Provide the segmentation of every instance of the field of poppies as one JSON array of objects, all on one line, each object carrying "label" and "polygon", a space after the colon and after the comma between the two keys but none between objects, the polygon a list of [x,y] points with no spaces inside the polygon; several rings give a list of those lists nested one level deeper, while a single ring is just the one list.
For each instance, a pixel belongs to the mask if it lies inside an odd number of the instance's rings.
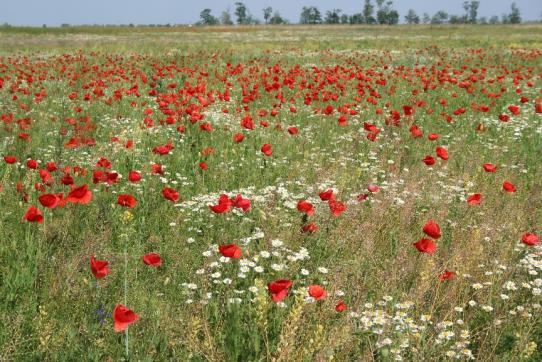
[{"label": "field of poppies", "polygon": [[5,29],[0,32],[0,361],[118,361],[319,361],[542,360],[542,25],[511,27],[309,27],[185,29]]}]

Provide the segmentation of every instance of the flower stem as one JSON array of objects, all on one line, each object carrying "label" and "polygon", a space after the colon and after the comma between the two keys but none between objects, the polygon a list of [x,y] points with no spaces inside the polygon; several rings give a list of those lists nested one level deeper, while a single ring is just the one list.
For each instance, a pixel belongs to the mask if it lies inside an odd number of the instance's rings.
[{"label": "flower stem", "polygon": [[[128,263],[127,252],[127,248],[126,244],[127,242],[127,238],[125,238],[125,242],[124,259],[125,263],[124,268],[124,301],[125,307],[127,304],[127,291],[128,293],[127,276]],[[125,351],[127,358],[129,355],[129,339],[128,328],[126,328],[125,331]]]}]

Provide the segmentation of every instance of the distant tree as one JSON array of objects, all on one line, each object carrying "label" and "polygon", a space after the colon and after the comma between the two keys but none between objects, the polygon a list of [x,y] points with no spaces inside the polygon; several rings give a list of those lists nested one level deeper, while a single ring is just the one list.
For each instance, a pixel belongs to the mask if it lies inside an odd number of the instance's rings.
[{"label": "distant tree", "polygon": [[388,25],[394,25],[398,24],[399,20],[399,13],[395,10],[391,10],[388,14],[387,21],[388,19]]},{"label": "distant tree", "polygon": [[219,22],[219,20],[211,14],[211,9],[205,9],[200,12],[200,20],[199,24],[209,26],[213,25],[217,25]]},{"label": "distant tree", "polygon": [[441,24],[446,23],[446,22],[448,19],[448,13],[444,11],[441,10],[434,14],[434,15],[431,19],[431,24]]},{"label": "distant tree", "polygon": [[236,2],[235,5],[236,6],[235,13],[237,20],[237,24],[244,25],[244,24],[248,24],[247,19],[248,15],[246,6],[241,2]]},{"label": "distant tree", "polygon": [[363,24],[364,22],[364,18],[362,13],[354,13],[349,19],[350,24]]},{"label": "distant tree", "polygon": [[324,21],[327,24],[336,24],[340,23],[340,13],[343,11],[340,9],[334,9],[327,11],[326,14]]},{"label": "distant tree", "polygon": [[283,18],[282,17],[279,13],[278,11],[275,11],[271,17],[269,19],[269,24],[286,24],[289,22]]},{"label": "distant tree", "polygon": [[304,6],[301,13],[300,18],[300,23],[303,24],[318,24],[322,23],[322,19],[321,14],[317,7],[313,6],[308,7]]},{"label": "distant tree", "polygon": [[371,2],[371,0],[365,0],[365,2],[362,14],[363,14],[363,23],[368,24],[372,24],[376,23],[376,20],[373,15],[374,13],[374,6]]},{"label": "distant tree", "polygon": [[517,24],[521,23],[521,16],[520,11],[515,2],[514,1],[511,5],[511,12],[508,17],[509,23],[513,24]]},{"label": "distant tree", "polygon": [[488,24],[488,21],[486,17],[481,17],[478,21],[479,24],[486,25]]},{"label": "distant tree", "polygon": [[392,9],[393,1],[389,0],[384,4],[384,0],[377,0],[377,8],[378,6],[377,15],[377,20],[379,24],[383,24],[392,25],[397,24],[399,20],[399,15],[397,11]]},{"label": "distant tree", "polygon": [[273,11],[272,7],[269,6],[263,9],[263,15],[265,23],[268,24],[271,17],[273,13]]},{"label": "distant tree", "polygon": [[466,18],[463,16],[455,15],[451,15],[449,18],[449,23],[452,24],[462,24],[466,23]]},{"label": "distant tree", "polygon": [[46,24],[42,24],[42,28],[47,28],[47,25]]},{"label": "distant tree", "polygon": [[383,5],[385,0],[376,0],[377,6],[376,18],[378,23],[381,24],[387,23],[387,12],[384,8],[383,10]]},{"label": "distant tree", "polygon": [[229,26],[234,24],[232,20],[230,11],[228,9],[223,11],[220,17],[220,22],[222,25],[226,25]]},{"label": "distant tree", "polygon": [[71,26],[70,24],[66,23],[62,23],[61,26],[63,28],[67,28]]},{"label": "distant tree", "polygon": [[423,15],[422,22],[425,24],[427,24],[431,22],[431,18],[429,14],[428,13],[424,13]]},{"label": "distant tree", "polygon": [[[479,5],[479,1],[476,1],[473,0],[469,1],[464,1],[463,6],[465,13],[462,17],[459,17],[460,21],[460,22],[467,23],[473,23],[473,24],[477,22],[477,13]],[[450,22],[452,22],[452,20],[450,17]]]},{"label": "distant tree", "polygon": [[498,24],[499,22],[499,17],[495,15],[493,16],[489,19],[489,24]]},{"label": "distant tree", "polygon": [[250,25],[257,25],[261,23],[261,21],[253,16],[254,15],[248,14],[246,18],[246,20],[245,24]]},{"label": "distant tree", "polygon": [[469,10],[468,21],[473,24],[477,22],[477,15],[478,9],[480,2],[478,1],[470,1],[470,6]]},{"label": "distant tree", "polygon": [[346,14],[342,14],[340,20],[341,24],[348,24],[350,19],[350,17]]},{"label": "distant tree", "polygon": [[420,20],[419,16],[417,14],[414,9],[409,9],[409,10],[406,16],[405,17],[405,21],[409,24],[419,24]]}]

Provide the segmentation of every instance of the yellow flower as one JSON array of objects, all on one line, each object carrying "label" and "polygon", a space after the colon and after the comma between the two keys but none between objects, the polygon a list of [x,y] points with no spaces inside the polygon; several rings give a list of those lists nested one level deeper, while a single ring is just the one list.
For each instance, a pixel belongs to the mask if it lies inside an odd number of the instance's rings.
[{"label": "yellow flower", "polygon": [[126,210],[126,212],[125,210],[121,216],[121,219],[124,224],[127,224],[131,222],[134,218],[133,214],[130,211]]}]

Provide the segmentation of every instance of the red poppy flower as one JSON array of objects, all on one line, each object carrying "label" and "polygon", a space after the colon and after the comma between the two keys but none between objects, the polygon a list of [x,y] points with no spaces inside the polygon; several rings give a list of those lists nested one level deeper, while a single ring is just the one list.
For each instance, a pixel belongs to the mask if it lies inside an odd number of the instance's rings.
[{"label": "red poppy flower", "polygon": [[511,183],[507,181],[504,181],[503,184],[503,190],[506,190],[504,191],[512,193],[516,192],[516,186]]},{"label": "red poppy flower", "polygon": [[423,161],[427,166],[431,166],[435,164],[436,161],[435,161],[434,157],[433,157],[429,155],[427,155],[423,160]]},{"label": "red poppy flower", "polygon": [[483,165],[484,170],[491,173],[496,172],[497,168],[496,165],[489,163],[487,163]]},{"label": "red poppy flower", "polygon": [[167,145],[158,146],[152,149],[155,154],[163,155],[166,155],[170,153],[171,150],[175,148],[174,147],[172,144],[165,144]]},{"label": "red poppy flower", "polygon": [[209,208],[215,213],[225,213],[231,210],[231,205],[227,204],[219,204],[217,205],[209,205]]},{"label": "red poppy flower", "polygon": [[433,141],[437,140],[437,138],[438,140],[440,136],[439,135],[434,133],[430,133],[428,136],[428,140]]},{"label": "red poppy flower", "polygon": [[240,123],[241,127],[246,129],[253,130],[254,130],[255,126],[253,121],[251,117],[250,116],[246,116],[246,117],[242,119]]},{"label": "red poppy flower", "polygon": [[308,224],[303,226],[302,228],[302,232],[305,232],[312,233],[318,230],[318,226],[314,223],[312,222]]},{"label": "red poppy flower", "polygon": [[234,135],[234,142],[239,143],[243,141],[245,137],[242,133],[238,133]]},{"label": "red poppy flower", "polygon": [[365,201],[369,198],[369,194],[365,193],[361,193],[363,194],[359,194],[357,197],[358,202],[360,202],[360,203]]},{"label": "red poppy flower", "polygon": [[522,242],[527,245],[532,246],[536,245],[540,242],[539,238],[536,234],[532,233],[527,233],[522,236]]},{"label": "red poppy flower", "polygon": [[467,198],[467,203],[470,205],[479,205],[481,202],[482,195],[478,193],[472,195]]},{"label": "red poppy flower", "polygon": [[514,115],[519,115],[520,113],[520,107],[515,105],[510,105],[508,108],[509,111]]},{"label": "red poppy flower", "polygon": [[97,279],[101,279],[108,275],[110,272],[108,268],[108,264],[110,264],[106,261],[96,260],[93,255],[90,258],[90,266],[92,273]]},{"label": "red poppy flower", "polygon": [[53,178],[47,170],[43,169],[42,168],[39,172],[40,178],[41,178],[43,183],[50,186],[51,185],[54,183],[54,179]]},{"label": "red poppy flower", "polygon": [[505,114],[503,114],[499,115],[499,117],[500,121],[504,122],[508,122],[510,118],[509,116]]},{"label": "red poppy flower", "polygon": [[242,251],[240,247],[235,244],[230,244],[228,245],[223,245],[219,246],[219,252],[225,257],[231,258],[233,259],[237,259],[241,258],[242,254]]},{"label": "red poppy flower", "polygon": [[13,156],[11,156],[7,155],[9,156],[4,156],[4,161],[8,164],[15,164],[13,163],[17,162],[17,158]]},{"label": "red poppy flower", "polygon": [[287,130],[290,135],[297,135],[298,133],[298,129],[295,127],[288,127]]},{"label": "red poppy flower", "polygon": [[333,216],[337,217],[347,210],[347,209],[346,205],[342,202],[334,200],[329,200],[328,203],[331,213],[332,211]]},{"label": "red poppy flower", "polygon": [[147,253],[142,257],[142,261],[147,265],[155,267],[157,267],[161,266],[162,262],[160,255],[156,253]]},{"label": "red poppy flower", "polygon": [[436,152],[437,156],[444,160],[448,160],[449,157],[448,152],[444,147],[439,146],[436,148]]},{"label": "red poppy flower", "polygon": [[141,179],[142,178],[139,172],[135,171],[130,171],[128,176],[128,180],[131,182],[139,182]]},{"label": "red poppy flower", "polygon": [[288,289],[293,285],[292,281],[285,279],[281,279],[268,283],[268,290],[271,295],[273,301],[277,303],[285,299],[288,293]]},{"label": "red poppy flower", "polygon": [[435,253],[437,248],[435,243],[430,239],[420,239],[420,240],[413,244],[416,249],[421,252],[431,255]]},{"label": "red poppy flower", "polygon": [[68,174],[66,174],[62,177],[61,182],[64,185],[72,185],[74,184],[74,180],[72,176]]},{"label": "red poppy flower", "polygon": [[327,294],[326,290],[322,287],[318,285],[312,285],[308,287],[308,291],[309,295],[310,296],[317,300],[320,300],[326,298]]},{"label": "red poppy flower", "polygon": [[251,201],[248,199],[244,199],[239,193],[235,198],[231,200],[232,203],[234,207],[239,208],[241,208],[244,212],[248,212],[249,211],[251,206]]},{"label": "red poppy flower", "polygon": [[154,174],[158,174],[162,175],[164,172],[164,167],[160,164],[153,164],[152,167],[152,173]]},{"label": "red poppy flower", "polygon": [[227,195],[223,194],[221,194],[219,198],[218,203],[217,205],[209,205],[209,207],[213,212],[218,213],[225,213],[230,211],[232,206],[233,206],[233,202]]},{"label": "red poppy flower", "polygon": [[30,206],[27,210],[22,219],[24,221],[32,222],[43,223],[43,217],[39,209],[33,206]]},{"label": "red poppy flower", "polygon": [[300,200],[297,205],[297,209],[301,212],[302,212],[310,216],[314,215],[314,209],[312,204],[304,200]]},{"label": "red poppy flower", "polygon": [[117,304],[113,312],[114,326],[114,330],[117,332],[121,332],[125,330],[131,324],[137,321],[139,317],[136,313],[121,304]]},{"label": "red poppy flower", "polygon": [[204,170],[204,171],[208,170],[208,166],[207,166],[206,162],[200,162],[199,165],[200,169]]},{"label": "red poppy flower", "polygon": [[372,193],[377,193],[380,189],[378,185],[373,184],[369,184],[367,187],[367,190]]},{"label": "red poppy flower", "polygon": [[347,305],[342,301],[339,301],[335,306],[336,313],[337,312],[343,312],[347,309]]},{"label": "red poppy flower", "polygon": [[112,165],[110,161],[106,158],[100,158],[96,164],[96,167],[100,167],[108,169],[110,169]]},{"label": "red poppy flower", "polygon": [[38,200],[44,207],[52,209],[57,207],[62,199],[61,194],[46,194],[39,196]]},{"label": "red poppy flower", "polygon": [[415,109],[410,106],[403,106],[404,115],[407,116],[409,116],[413,114]]},{"label": "red poppy flower", "polygon": [[333,191],[333,189],[329,189],[326,191],[321,192],[320,191],[319,196],[322,201],[326,201],[330,200],[334,198]]},{"label": "red poppy flower", "polygon": [[424,226],[423,228],[423,232],[427,235],[434,239],[438,239],[441,237],[441,233],[439,225],[432,220],[428,220]]},{"label": "red poppy flower", "polygon": [[446,270],[439,276],[440,281],[446,281],[453,280],[455,277],[456,273],[452,271],[448,271]]},{"label": "red poppy flower", "polygon": [[272,154],[272,146],[269,144],[264,144],[261,148],[261,152],[266,156],[271,156]]},{"label": "red poppy flower", "polygon": [[47,171],[52,172],[56,171],[57,169],[57,167],[55,163],[53,162],[48,162],[46,165],[46,167]]},{"label": "red poppy flower", "polygon": [[162,191],[163,196],[168,200],[175,202],[177,202],[179,199],[179,192],[174,189],[166,187]]},{"label": "red poppy flower", "polygon": [[72,189],[72,190],[68,195],[66,199],[68,203],[69,202],[81,204],[88,204],[92,199],[92,192],[88,189],[88,185],[84,184],[84,185]]},{"label": "red poppy flower", "polygon": [[36,169],[38,168],[38,164],[36,160],[33,160],[31,159],[27,161],[27,167],[30,169]]},{"label": "red poppy flower", "polygon": [[418,138],[423,136],[423,131],[416,125],[412,125],[409,130],[411,134],[414,138]]},{"label": "red poppy flower", "polygon": [[117,203],[121,206],[127,207],[129,208],[133,208],[135,207],[137,203],[136,199],[132,196],[127,194],[122,194],[118,196],[118,198]]}]

